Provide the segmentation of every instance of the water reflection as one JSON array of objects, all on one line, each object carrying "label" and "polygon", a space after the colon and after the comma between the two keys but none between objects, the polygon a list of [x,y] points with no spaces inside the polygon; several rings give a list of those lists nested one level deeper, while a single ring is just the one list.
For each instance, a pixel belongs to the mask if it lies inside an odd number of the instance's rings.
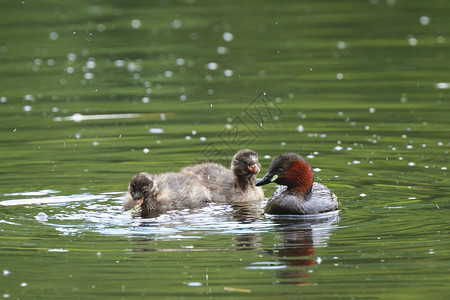
[{"label": "water reflection", "polygon": [[[232,219],[238,222],[245,223],[252,223],[258,220],[261,216],[262,212],[262,208],[260,203],[253,203],[246,202],[242,203],[236,203],[228,205],[218,205],[212,204],[199,210],[207,212],[208,211],[212,213],[212,215],[218,215],[211,210],[217,210],[221,211],[226,207],[227,212],[231,213]],[[159,222],[158,218],[173,214],[173,212],[156,211],[143,211],[139,210],[131,213],[134,218],[151,219],[155,219],[156,222]],[[174,212],[179,212],[183,215],[188,211],[192,212],[199,211],[194,209],[195,210],[179,210]],[[146,223],[151,222],[151,220],[147,220]]]},{"label": "water reflection", "polygon": [[256,221],[261,217],[262,209],[260,204],[258,203],[236,203],[231,205],[232,209],[232,215],[233,219],[239,222],[246,223],[252,223]]},{"label": "water reflection", "polygon": [[279,258],[279,262],[255,262],[247,269],[281,269],[276,272],[276,276],[281,280],[276,283],[283,284],[311,284],[311,282],[305,281],[311,271],[304,267],[309,267],[315,265],[318,261],[320,264],[320,258],[314,258],[316,247],[327,247],[327,242],[340,219],[339,211],[329,213],[309,216],[277,217],[270,217],[277,226],[273,227],[279,232],[282,242],[274,247],[274,249],[265,252],[270,254]]}]

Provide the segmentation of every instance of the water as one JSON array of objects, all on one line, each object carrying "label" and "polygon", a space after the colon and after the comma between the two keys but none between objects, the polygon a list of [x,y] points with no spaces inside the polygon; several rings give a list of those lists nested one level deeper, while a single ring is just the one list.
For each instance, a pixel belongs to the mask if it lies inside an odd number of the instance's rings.
[{"label": "water", "polygon": [[[78,1],[3,2],[0,21],[0,116],[0,173],[0,296],[11,299],[85,297],[135,298],[145,296],[156,298],[204,297],[219,298],[315,298],[446,299],[450,291],[448,287],[449,259],[448,179],[449,48],[447,2],[399,1],[291,1],[280,3],[211,3],[204,1],[164,1],[145,4]],[[121,211],[122,198],[131,177],[138,171],[169,172],[199,161],[214,160],[227,165],[236,150],[247,147],[259,152],[264,174],[274,156],[284,152],[297,152],[312,164],[317,180],[336,192],[342,204],[342,212],[303,218],[275,218],[259,215],[264,203],[255,207],[216,205],[192,211],[172,211],[146,220]],[[276,189],[275,184],[264,187],[267,198]]]}]

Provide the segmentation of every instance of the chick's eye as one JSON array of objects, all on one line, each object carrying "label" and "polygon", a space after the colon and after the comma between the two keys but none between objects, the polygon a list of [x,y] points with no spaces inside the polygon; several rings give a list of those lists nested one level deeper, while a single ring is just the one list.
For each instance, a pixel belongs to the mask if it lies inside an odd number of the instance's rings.
[{"label": "chick's eye", "polygon": [[281,167],[279,168],[278,169],[279,172],[283,172],[285,170]]}]

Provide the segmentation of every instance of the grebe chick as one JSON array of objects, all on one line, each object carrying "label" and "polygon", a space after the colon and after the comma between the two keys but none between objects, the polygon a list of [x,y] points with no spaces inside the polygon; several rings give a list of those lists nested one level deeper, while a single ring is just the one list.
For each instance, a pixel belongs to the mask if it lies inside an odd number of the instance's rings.
[{"label": "grebe chick", "polygon": [[219,164],[213,163],[206,163],[188,167],[182,169],[181,172],[185,172],[194,174],[198,176],[200,181],[209,189],[212,195],[212,202],[219,203],[230,203],[254,201],[263,201],[264,195],[262,188],[255,186],[256,182],[256,176],[260,171],[261,166],[258,160],[258,153],[248,149],[244,149],[237,152],[234,156],[231,162],[231,166],[230,170]]},{"label": "grebe chick", "polygon": [[210,191],[203,186],[198,180],[197,176],[192,174],[180,173],[175,173],[171,172],[154,175],[144,172],[137,174],[131,179],[124,204],[124,209],[128,210],[132,208],[136,208],[140,206],[144,214],[150,211],[165,211],[179,209],[202,207],[207,205],[211,200],[212,197]]},{"label": "grebe chick", "polygon": [[144,172],[138,173],[131,179],[123,208],[127,210],[140,207],[144,214],[150,211],[164,211],[178,209],[202,207],[212,202],[219,203],[231,203],[247,201],[261,201],[265,198],[262,188],[256,186],[256,174],[260,171],[260,166],[256,152],[246,149],[238,152],[233,158],[230,170],[219,164],[207,163],[183,168],[179,173],[165,173],[154,175]]}]

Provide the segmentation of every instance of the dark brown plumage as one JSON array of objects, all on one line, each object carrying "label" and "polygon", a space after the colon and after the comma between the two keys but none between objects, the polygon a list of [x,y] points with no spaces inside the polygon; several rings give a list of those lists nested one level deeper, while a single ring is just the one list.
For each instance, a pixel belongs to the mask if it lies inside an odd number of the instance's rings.
[{"label": "dark brown plumage", "polygon": [[298,155],[294,153],[287,153],[279,156],[273,159],[268,171],[265,175],[256,185],[259,186],[274,182],[282,185],[274,193],[268,201],[265,208],[264,213],[271,214],[298,214],[302,215],[307,214],[315,214],[337,210],[341,207],[336,196],[323,184],[314,182],[314,176],[310,165]]}]

